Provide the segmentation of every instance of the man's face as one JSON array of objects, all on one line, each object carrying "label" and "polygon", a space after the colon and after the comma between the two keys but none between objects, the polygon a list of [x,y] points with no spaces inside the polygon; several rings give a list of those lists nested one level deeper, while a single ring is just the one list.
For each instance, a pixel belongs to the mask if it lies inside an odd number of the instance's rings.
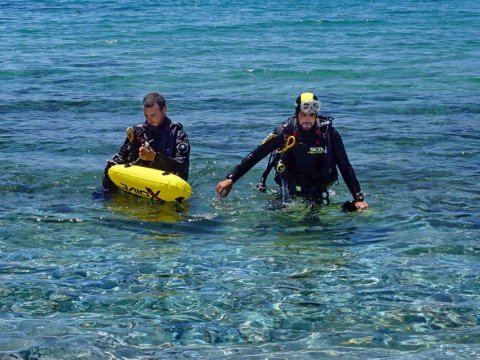
[{"label": "man's face", "polygon": [[161,125],[165,117],[166,107],[162,109],[160,109],[158,104],[153,105],[155,106],[149,107],[144,107],[144,112],[145,118],[148,123],[153,126],[156,126]]},{"label": "man's face", "polygon": [[300,111],[297,116],[298,122],[304,131],[305,130],[310,130],[313,126],[315,124],[316,118],[316,113],[306,114]]}]

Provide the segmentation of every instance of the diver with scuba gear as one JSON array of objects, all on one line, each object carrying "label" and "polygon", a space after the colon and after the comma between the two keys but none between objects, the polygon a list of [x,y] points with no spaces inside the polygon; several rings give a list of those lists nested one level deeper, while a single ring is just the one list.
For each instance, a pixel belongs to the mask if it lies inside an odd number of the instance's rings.
[{"label": "diver with scuba gear", "polygon": [[330,203],[328,189],[338,178],[337,167],[340,172],[354,200],[344,203],[344,211],[359,210],[369,208],[353,168],[349,161],[341,136],[332,124],[334,118],[321,115],[319,113],[321,103],[313,93],[303,93],[297,97],[295,104],[295,115],[291,117],[266,137],[261,144],[241,161],[226,178],[217,184],[216,191],[222,197],[227,196],[235,182],[239,179],[261,160],[270,154],[269,162],[258,186],[261,192],[266,190],[266,178],[272,169],[276,170],[275,180],[279,185],[283,200],[287,201],[290,196],[297,196],[307,198],[326,205]]},{"label": "diver with scuba gear", "polygon": [[103,179],[103,191],[107,193],[116,192],[118,189],[108,176],[108,170],[112,165],[117,164],[138,165],[155,168],[176,174],[185,180],[188,180],[190,146],[188,137],[181,124],[172,122],[166,114],[167,108],[166,102],[163,96],[157,93],[148,93],[143,100],[143,105],[145,118],[145,122],[136,126],[127,128],[127,137],[119,152],[114,155],[112,159],[107,161],[107,165],[104,172]]}]

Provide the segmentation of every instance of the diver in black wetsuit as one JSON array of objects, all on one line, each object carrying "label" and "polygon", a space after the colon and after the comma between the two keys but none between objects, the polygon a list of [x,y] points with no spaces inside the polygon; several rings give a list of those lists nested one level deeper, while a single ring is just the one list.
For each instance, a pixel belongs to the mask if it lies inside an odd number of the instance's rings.
[{"label": "diver in black wetsuit", "polygon": [[104,172],[103,181],[103,191],[107,193],[117,192],[118,188],[111,180],[108,175],[108,169],[115,164],[133,164],[160,169],[166,171],[173,173],[181,177],[186,181],[188,177],[190,147],[188,137],[181,124],[172,122],[166,114],[167,108],[166,102],[163,96],[157,93],[149,93],[144,97],[143,102],[145,121],[144,123],[127,129],[127,138],[120,150],[112,159],[107,161],[107,165]]},{"label": "diver in black wetsuit", "polygon": [[340,135],[332,125],[333,118],[319,115],[320,103],[315,95],[311,93],[303,93],[296,98],[295,115],[290,118],[266,137],[260,145],[243,159],[225,179],[217,184],[216,191],[221,196],[227,196],[235,182],[268,154],[272,154],[267,169],[264,173],[259,187],[261,191],[265,191],[265,181],[271,168],[275,168],[276,172],[275,180],[279,185],[285,201],[288,196],[299,196],[314,200],[323,204],[329,204],[328,189],[338,178],[337,166],[354,200],[344,204],[344,210],[348,211],[364,209],[368,207],[353,168],[350,163]]}]

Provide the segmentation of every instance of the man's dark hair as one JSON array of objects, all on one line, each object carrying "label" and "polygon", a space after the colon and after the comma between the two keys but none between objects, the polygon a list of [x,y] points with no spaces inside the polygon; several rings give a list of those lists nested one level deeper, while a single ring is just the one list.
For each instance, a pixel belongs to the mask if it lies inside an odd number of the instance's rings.
[{"label": "man's dark hair", "polygon": [[161,111],[162,110],[166,105],[166,101],[164,97],[158,93],[153,92],[146,95],[143,100],[143,106],[146,107],[153,107],[157,103]]}]

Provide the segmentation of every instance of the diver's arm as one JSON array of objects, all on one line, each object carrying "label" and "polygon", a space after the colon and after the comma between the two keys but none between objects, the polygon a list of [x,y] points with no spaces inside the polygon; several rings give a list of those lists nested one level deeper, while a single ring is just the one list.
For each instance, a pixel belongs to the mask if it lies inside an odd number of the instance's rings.
[{"label": "diver's arm", "polygon": [[251,168],[273,151],[278,148],[281,147],[285,140],[281,136],[277,136],[277,137],[268,141],[264,143],[259,146],[245,157],[242,160],[233,170],[227,177],[228,178],[235,182],[248,172]]},{"label": "diver's arm", "polygon": [[344,210],[349,203],[354,209],[359,210],[367,209],[370,205],[364,200],[364,196],[361,190],[360,185],[353,168],[350,163],[341,137],[337,130],[333,129],[331,137],[331,141],[334,154],[335,161],[349,190],[353,196],[354,200],[350,202],[347,201],[344,205]]},{"label": "diver's arm", "polygon": [[231,179],[234,183],[244,175],[262,159],[275,150],[284,146],[286,142],[286,134],[291,125],[293,118],[290,118],[266,136],[259,146],[245,157],[241,161],[233,170],[232,172],[227,175],[227,179]]},{"label": "diver's arm", "polygon": [[113,156],[112,160],[108,160],[107,162],[113,162],[117,164],[123,164],[127,162],[127,157],[131,150],[131,144],[129,140],[125,138],[125,141],[118,153],[117,153]]},{"label": "diver's arm", "polygon": [[357,199],[357,194],[361,193],[360,185],[353,168],[348,158],[342,139],[340,135],[336,129],[332,129],[331,140],[335,161],[339,169],[346,184],[354,199]]},{"label": "diver's arm", "polygon": [[187,134],[183,130],[179,129],[175,140],[175,150],[174,157],[169,157],[161,153],[155,153],[154,159],[148,159],[152,161],[150,166],[163,170],[170,172],[179,174],[183,179],[187,180],[188,176],[189,164],[190,147],[189,140]]},{"label": "diver's arm", "polygon": [[226,179],[218,183],[216,187],[216,192],[223,197],[228,195],[234,183],[250,170],[255,165],[269,154],[276,149],[281,147],[285,140],[283,135],[283,131],[279,128],[267,136],[260,146],[250,153],[234,168],[232,172],[228,174]]},{"label": "diver's arm", "polygon": [[131,151],[131,147],[130,143],[127,138],[119,151],[119,152],[115,154],[112,158],[107,160],[107,164],[104,170],[104,173],[102,179],[102,183],[103,191],[107,193],[113,193],[118,191],[118,187],[112,182],[108,174],[109,169],[114,165],[119,164],[123,164],[127,162],[127,158],[130,151]]}]

